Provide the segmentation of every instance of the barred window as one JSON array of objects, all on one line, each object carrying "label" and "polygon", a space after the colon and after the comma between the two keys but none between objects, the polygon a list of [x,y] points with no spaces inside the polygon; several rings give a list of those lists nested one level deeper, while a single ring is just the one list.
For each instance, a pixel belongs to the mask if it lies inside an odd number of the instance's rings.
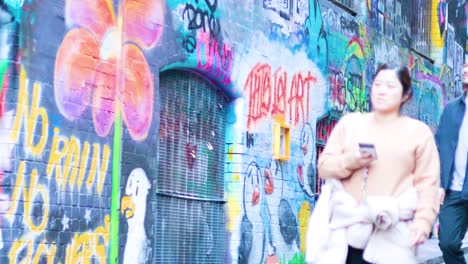
[{"label": "barred window", "polygon": [[183,71],[169,71],[161,74],[160,83],[160,117],[157,195],[156,236],[154,248],[155,252],[154,257],[157,263],[224,263],[227,255],[227,235],[225,223],[224,184],[224,162],[226,111],[227,98],[208,81],[194,73]]},{"label": "barred window", "polygon": [[[431,43],[431,6],[430,1],[424,0],[413,0],[412,3],[413,7],[411,8],[412,12],[411,35],[412,35],[411,48],[419,53],[428,57],[432,54],[430,49]],[[442,12],[446,12],[446,8],[441,5],[440,10]]]}]

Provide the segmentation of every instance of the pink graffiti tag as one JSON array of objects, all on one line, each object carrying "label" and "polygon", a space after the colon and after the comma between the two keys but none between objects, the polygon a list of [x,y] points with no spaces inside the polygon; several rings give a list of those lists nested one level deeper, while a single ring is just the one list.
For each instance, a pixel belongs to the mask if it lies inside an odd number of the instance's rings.
[{"label": "pink graffiti tag", "polygon": [[211,38],[209,33],[198,32],[197,51],[197,61],[198,59],[197,67],[207,73],[212,75],[213,78],[220,81],[222,85],[228,86],[232,80],[230,78],[232,70],[232,62],[234,54],[233,50],[229,45],[225,43],[220,48],[220,43],[216,40]]}]

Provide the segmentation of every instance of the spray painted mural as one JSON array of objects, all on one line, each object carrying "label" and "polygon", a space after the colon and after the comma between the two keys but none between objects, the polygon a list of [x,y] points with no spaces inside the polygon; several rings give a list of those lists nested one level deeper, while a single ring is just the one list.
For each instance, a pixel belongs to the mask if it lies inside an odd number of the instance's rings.
[{"label": "spray painted mural", "polygon": [[[411,69],[415,97],[405,105],[404,113],[423,121],[435,129],[444,104],[462,93],[461,68],[466,51],[463,1],[432,1],[429,45],[435,62],[409,49],[412,19],[406,8],[408,0],[370,0],[351,7],[359,15],[353,16],[329,1],[313,0],[276,1],[162,0],[107,0],[25,1],[0,0],[0,216],[0,263],[165,263],[169,262],[188,263],[216,261],[226,263],[304,263],[306,226],[320,191],[321,182],[316,170],[316,160],[336,121],[348,112],[370,111],[369,94],[375,72],[379,64],[390,61],[405,64]],[[290,158],[283,161],[273,157],[273,126],[281,124],[290,128]],[[191,72],[186,74],[164,75],[176,71]]]},{"label": "spray painted mural", "polygon": [[[14,13],[10,3],[4,3],[4,10],[16,16],[1,27],[5,39],[1,50],[7,49],[2,67],[2,157],[1,224],[1,263],[104,263],[119,259],[127,263],[129,258],[144,263],[150,259],[151,243],[141,222],[149,212],[145,208],[148,191],[151,187],[152,170],[141,173],[141,164],[129,162],[133,158],[151,153],[137,153],[121,147],[123,143],[135,147],[146,140],[151,130],[154,86],[152,74],[142,49],[152,49],[161,37],[161,29],[153,25],[154,16],[163,19],[161,4],[134,5],[125,0],[114,7],[110,1],[64,1],[62,6],[40,6],[28,1],[22,1],[20,12]],[[29,28],[53,22],[54,16],[44,15],[52,7],[58,8],[55,17],[64,17],[65,21],[52,27],[58,31],[42,35],[32,32]],[[132,246],[119,253],[119,244],[126,245],[126,238],[120,232],[127,226],[131,233]],[[147,12],[148,21],[141,21],[143,11]],[[120,178],[127,187],[120,193]],[[33,66],[36,61],[41,61],[42,69]],[[132,166],[136,171],[132,173],[123,174]],[[128,159],[121,161],[122,148]],[[56,49],[39,49],[50,44]],[[141,230],[133,229],[135,220]],[[62,35],[60,27],[68,30]],[[114,15],[114,9],[120,11],[119,15]],[[123,131],[121,119],[127,127]],[[45,60],[47,55],[54,60]],[[32,25],[33,18],[38,25]]]}]

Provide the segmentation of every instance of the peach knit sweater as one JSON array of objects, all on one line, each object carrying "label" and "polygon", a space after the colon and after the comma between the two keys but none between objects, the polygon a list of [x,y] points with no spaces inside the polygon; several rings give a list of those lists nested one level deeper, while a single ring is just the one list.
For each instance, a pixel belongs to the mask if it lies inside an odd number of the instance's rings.
[{"label": "peach knit sweater", "polygon": [[340,120],[330,135],[327,144],[318,161],[319,176],[325,179],[330,178],[340,179],[346,191],[358,201],[362,200],[363,169],[354,171],[349,170],[349,156],[343,153],[359,153],[358,143],[373,143],[376,148],[378,159],[373,162],[368,169],[367,192],[368,196],[380,195],[396,197],[412,186],[416,188],[418,195],[418,204],[414,220],[415,224],[421,228],[425,233],[429,234],[434,220],[439,210],[437,199],[440,178],[440,167],[438,153],[433,135],[428,126],[417,120],[403,116],[391,121],[384,122],[376,120],[373,113],[353,113],[345,116]]}]

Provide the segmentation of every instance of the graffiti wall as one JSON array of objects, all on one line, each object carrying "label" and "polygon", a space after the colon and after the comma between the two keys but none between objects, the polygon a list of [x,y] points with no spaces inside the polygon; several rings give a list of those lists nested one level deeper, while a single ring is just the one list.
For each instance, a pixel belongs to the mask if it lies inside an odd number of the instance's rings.
[{"label": "graffiti wall", "polygon": [[[321,179],[316,170],[316,161],[337,121],[348,112],[370,112],[369,94],[377,67],[384,62],[396,62],[409,66],[415,95],[404,107],[403,113],[423,121],[435,130],[444,105],[462,93],[461,69],[466,53],[466,1],[433,1],[424,9],[432,14],[430,21],[414,33],[416,21],[407,7],[421,1],[395,0],[339,1],[348,8],[321,0],[270,1],[235,0],[68,0],[62,1],[4,0],[0,3],[0,253],[0,263],[201,263],[212,262],[235,263],[304,263],[306,226],[320,191]],[[289,147],[289,156],[278,159],[273,150],[279,141],[281,151]],[[412,33],[419,44],[413,46]],[[274,132],[279,125],[283,134]]]},{"label": "graffiti wall", "polygon": [[[151,260],[151,229],[145,227],[145,220],[151,219],[151,195],[154,165],[148,164],[156,151],[146,147],[153,129],[154,78],[145,53],[158,43],[162,31],[157,27],[144,31],[139,25],[153,22],[153,17],[163,9],[159,2],[144,7],[133,5],[125,1],[115,5],[106,1],[66,1],[40,5],[33,1],[4,1],[1,8],[12,17],[1,26],[2,42],[1,144],[2,148],[1,181],[1,263],[102,263],[120,261],[130,263],[137,259],[142,263]],[[141,20],[141,11],[149,12],[147,21]],[[49,28],[48,33],[40,32],[40,28]],[[125,21],[125,25],[119,25],[119,21]]]}]

